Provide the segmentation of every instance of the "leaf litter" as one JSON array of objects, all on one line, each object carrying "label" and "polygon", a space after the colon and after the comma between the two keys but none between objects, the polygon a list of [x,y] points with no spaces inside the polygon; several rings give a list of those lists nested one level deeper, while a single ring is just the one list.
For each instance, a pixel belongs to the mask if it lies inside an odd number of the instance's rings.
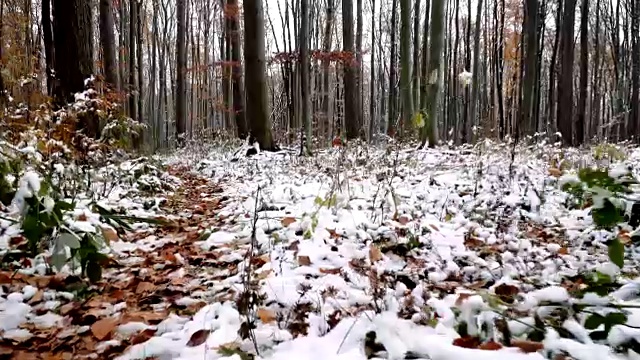
[{"label": "leaf litter", "polygon": [[[637,264],[628,228],[610,232],[594,228],[588,208],[568,208],[567,194],[556,185],[563,173],[548,161],[558,153],[539,148],[519,149],[510,173],[504,163],[507,148],[477,152],[463,149],[418,151],[399,149],[396,164],[391,163],[394,156],[371,148],[342,148],[319,153],[312,159],[300,159],[291,152],[263,153],[232,163],[228,152],[212,151],[206,158],[186,166],[179,155],[166,159],[169,174],[180,182],[153,215],[164,223],[140,228],[123,235],[108,227],[103,230],[110,243],[112,261],[97,284],[86,287],[71,274],[41,275],[35,272],[0,272],[0,356],[50,358],[185,359],[261,358],[366,359],[366,334],[374,331],[384,358],[465,359],[542,359],[546,358],[623,359],[626,355],[585,337],[584,317],[576,319],[553,313],[553,305],[585,303],[596,313],[613,303],[635,305],[633,268]],[[609,326],[606,313],[592,323],[610,327],[608,344],[621,344],[640,336],[624,325],[640,326],[640,313],[629,307],[624,318]],[[607,298],[582,294],[588,279],[580,276],[587,270],[622,279]],[[621,237],[626,248],[623,271],[608,260],[607,238]],[[245,312],[237,299],[249,288],[242,275],[250,270],[257,285],[254,311]],[[242,328],[249,323],[250,338],[242,339]],[[628,161],[637,164],[640,154],[631,152]],[[586,154],[563,154],[583,159]],[[250,265],[245,259],[253,251]]]}]

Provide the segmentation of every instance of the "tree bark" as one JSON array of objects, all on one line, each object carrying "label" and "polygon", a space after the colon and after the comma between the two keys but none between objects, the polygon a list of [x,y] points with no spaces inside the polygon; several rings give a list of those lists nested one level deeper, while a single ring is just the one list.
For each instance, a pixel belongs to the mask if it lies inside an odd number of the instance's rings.
[{"label": "tree bark", "polygon": [[312,123],[310,111],[310,107],[309,66],[309,41],[308,37],[309,33],[309,0],[301,0],[301,5],[300,9],[301,13],[301,27],[299,32],[300,36],[300,60],[301,84],[302,120],[306,139],[303,143],[306,148],[307,149],[301,148],[301,153],[304,154],[311,155],[312,143]]},{"label": "tree bark", "polygon": [[390,39],[391,43],[390,56],[389,81],[388,108],[387,133],[390,136],[394,136],[396,131],[396,119],[397,117],[396,100],[397,64],[397,43],[396,39],[397,19],[397,4],[398,0],[392,0],[391,17]]},{"label": "tree bark", "polygon": [[401,24],[401,52],[400,56],[401,66],[401,75],[400,86],[402,93],[402,124],[403,135],[409,136],[412,128],[413,104],[413,95],[411,75],[412,74],[411,61],[411,10],[411,4],[410,0],[400,0]]},{"label": "tree bark", "polygon": [[73,102],[75,92],[82,92],[85,88],[85,80],[94,74],[92,23],[91,6],[90,2],[83,0],[53,0],[53,13],[54,17],[53,26],[55,36],[54,40],[56,59],[55,65],[56,71],[56,76],[59,81],[59,86],[56,86],[57,92],[57,102]]},{"label": "tree bark", "polygon": [[245,62],[245,86],[247,103],[252,105],[247,108],[247,115],[251,129],[251,134],[258,143],[261,149],[269,151],[277,149],[272,137],[266,74],[264,18],[262,0],[244,0],[244,14],[245,36],[244,46]]},{"label": "tree bark", "polygon": [[178,140],[178,144],[182,145],[183,140],[181,139],[186,132],[186,85],[185,81],[186,65],[186,0],[177,0],[176,6],[177,26],[177,37],[176,41],[177,49],[176,90],[175,88],[176,133]]},{"label": "tree bark", "polygon": [[239,8],[237,0],[227,0],[225,7],[225,22],[227,29],[226,33],[228,42],[231,50],[231,66],[233,114],[237,129],[238,137],[243,140],[247,138],[248,132],[245,110],[245,103],[242,76],[242,67],[240,49],[240,41]]},{"label": "tree bark", "polygon": [[[469,118],[470,126],[473,128],[476,124],[477,107],[479,88],[479,80],[480,70],[479,66],[480,44],[480,28],[482,8],[483,0],[478,0],[476,15],[474,42],[474,49],[472,75],[472,90],[470,104]],[[470,136],[473,136],[471,132]]]},{"label": "tree bark", "polygon": [[446,0],[433,0],[432,5],[430,21],[430,32],[429,37],[430,41],[429,56],[429,63],[427,77],[424,79],[427,84],[427,89],[426,114],[425,125],[422,129],[421,134],[421,148],[429,141],[429,147],[435,147],[437,140],[437,110],[438,100],[441,90],[441,63],[442,51],[444,43],[444,21],[445,15],[444,11]]},{"label": "tree bark", "polygon": [[358,138],[360,128],[359,120],[357,105],[357,90],[356,75],[358,67],[355,60],[353,22],[353,4],[352,0],[342,0],[343,27],[343,50],[347,55],[344,64],[344,101],[345,111],[344,111],[346,135],[347,140]]},{"label": "tree bark", "polygon": [[589,49],[588,28],[589,4],[589,0],[582,0],[581,7],[580,43],[580,85],[576,124],[576,144],[581,145],[584,141],[586,117],[586,107],[588,96],[588,63],[589,57],[588,53]]},{"label": "tree bark", "polygon": [[[102,49],[104,74],[106,82],[111,85],[115,90],[119,89],[118,76],[118,71],[116,61],[116,53],[114,29],[114,23],[112,9],[112,0],[100,0],[99,9],[100,10],[99,19],[100,41]],[[43,3],[48,2],[48,0],[44,0]]]},{"label": "tree bark", "polygon": [[561,33],[560,45],[561,67],[558,82],[557,115],[558,127],[565,143],[569,145],[575,145],[573,134],[573,81],[574,59],[574,33],[575,11],[576,0],[565,0],[563,14],[562,24],[560,29]]}]

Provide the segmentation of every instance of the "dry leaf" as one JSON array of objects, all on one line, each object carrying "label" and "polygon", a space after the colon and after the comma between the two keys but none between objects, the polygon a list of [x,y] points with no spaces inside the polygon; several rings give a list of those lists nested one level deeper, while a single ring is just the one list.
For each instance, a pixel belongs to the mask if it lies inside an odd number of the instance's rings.
[{"label": "dry leaf", "polygon": [[369,248],[369,254],[370,260],[372,263],[378,261],[382,259],[382,254],[379,248],[376,246],[372,244]]},{"label": "dry leaf", "polygon": [[617,236],[621,243],[625,245],[631,243],[631,236],[630,236],[628,231],[626,230],[620,230],[620,231]]},{"label": "dry leaf", "polygon": [[558,177],[562,176],[562,171],[559,169],[552,167],[551,166],[548,170],[549,174],[550,175],[554,177]]},{"label": "dry leaf", "polygon": [[9,284],[12,282],[11,275],[10,273],[6,272],[0,272],[0,284]]},{"label": "dry leaf", "polygon": [[472,349],[477,349],[480,345],[481,343],[479,337],[466,336],[465,337],[461,337],[456,339],[454,339],[453,344],[455,346]]},{"label": "dry leaf", "polygon": [[145,342],[151,338],[155,334],[157,330],[155,329],[146,329],[141,332],[133,336],[130,340],[131,345],[134,345],[139,344]]},{"label": "dry leaf", "polygon": [[484,241],[478,238],[472,236],[468,236],[464,241],[464,245],[468,248],[471,249],[475,249],[477,248],[485,245]]},{"label": "dry leaf", "polygon": [[440,230],[437,226],[433,224],[429,224],[430,227],[434,230],[439,232]]},{"label": "dry leaf", "polygon": [[531,341],[523,340],[517,340],[515,339],[511,341],[511,345],[514,347],[519,348],[522,352],[527,353],[531,353],[536,352],[543,349],[544,345],[540,342]]},{"label": "dry leaf", "polygon": [[503,347],[502,345],[492,340],[482,344],[477,349],[494,351],[502,349]]},{"label": "dry leaf", "polygon": [[307,266],[311,265],[311,261],[309,257],[310,256],[306,256],[302,255],[303,256],[298,256],[298,265],[303,266]]},{"label": "dry leaf", "polygon": [[398,218],[398,222],[403,225],[405,225],[409,223],[411,219],[410,218],[408,215],[402,215]]},{"label": "dry leaf", "polygon": [[569,253],[568,249],[566,247],[562,247],[558,250],[558,254],[563,255],[568,255]]},{"label": "dry leaf", "polygon": [[187,344],[188,347],[195,347],[205,343],[210,333],[210,330],[207,330],[201,329],[192,334],[192,335]]},{"label": "dry leaf", "polygon": [[456,307],[457,306],[460,306],[463,302],[474,294],[470,293],[460,293],[458,296],[458,297],[455,302]]},{"label": "dry leaf", "polygon": [[150,292],[155,290],[156,286],[153,284],[149,282],[141,282],[137,285],[136,289],[136,293],[139,294],[146,292]]},{"label": "dry leaf", "polygon": [[341,273],[341,268],[336,268],[332,269],[328,268],[321,268],[319,269],[320,273],[327,274],[332,274],[336,275]]},{"label": "dry leaf", "polygon": [[118,323],[118,318],[106,318],[98,321],[91,325],[91,331],[95,338],[99,340],[103,340],[114,330]]},{"label": "dry leaf", "polygon": [[31,305],[37,303],[43,300],[44,291],[42,290],[38,290],[34,296],[27,302]]},{"label": "dry leaf", "polygon": [[277,317],[275,313],[275,312],[265,308],[259,308],[257,311],[257,315],[263,323],[267,323],[265,324],[271,323],[275,321]]},{"label": "dry leaf", "polygon": [[106,225],[102,225],[101,227],[102,233],[105,239],[109,242],[118,241],[119,237],[115,229],[112,227]]},{"label": "dry leaf", "polygon": [[520,291],[517,286],[505,284],[501,284],[494,289],[495,294],[503,301],[509,304],[514,303],[515,297]]},{"label": "dry leaf", "polygon": [[286,217],[281,220],[281,222],[282,226],[286,228],[287,227],[293,223],[297,221],[296,220],[294,217]]}]

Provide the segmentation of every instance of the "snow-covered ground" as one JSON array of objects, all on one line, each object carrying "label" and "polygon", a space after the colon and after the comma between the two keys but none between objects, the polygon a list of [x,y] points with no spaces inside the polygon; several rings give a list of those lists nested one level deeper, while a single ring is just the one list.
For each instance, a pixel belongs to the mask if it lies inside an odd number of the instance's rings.
[{"label": "snow-covered ground", "polygon": [[[473,148],[431,150],[354,148],[325,150],[310,158],[298,157],[294,152],[262,153],[247,158],[216,149],[196,161],[188,161],[184,152],[165,158],[182,185],[165,195],[168,204],[133,211],[138,216],[147,216],[154,211],[177,224],[169,230],[140,225],[135,233],[110,243],[111,253],[119,265],[106,269],[97,297],[81,306],[94,315],[94,323],[76,310],[63,309],[74,293],[39,288],[37,284],[0,288],[0,336],[6,344],[35,336],[38,328],[62,328],[55,336],[74,331],[69,337],[93,336],[96,358],[139,359],[244,359],[257,348],[260,359],[367,359],[366,349],[385,350],[371,356],[390,359],[417,358],[438,360],[459,359],[626,359],[638,354],[614,348],[640,340],[640,312],[634,311],[636,293],[640,290],[634,244],[628,244],[623,270],[609,261],[606,241],[620,232],[595,229],[589,208],[569,208],[567,194],[558,188],[559,168],[593,165],[592,151],[560,150],[548,144],[518,149],[513,159],[510,147],[490,144]],[[619,281],[606,293],[577,294],[587,285],[580,275],[595,272]],[[618,312],[627,313],[624,321],[584,324],[593,313],[603,318]],[[623,163],[638,171],[640,151],[630,151]],[[604,340],[592,340],[588,333],[606,328]],[[621,164],[599,163],[616,169]],[[30,301],[40,292],[41,301]]]}]

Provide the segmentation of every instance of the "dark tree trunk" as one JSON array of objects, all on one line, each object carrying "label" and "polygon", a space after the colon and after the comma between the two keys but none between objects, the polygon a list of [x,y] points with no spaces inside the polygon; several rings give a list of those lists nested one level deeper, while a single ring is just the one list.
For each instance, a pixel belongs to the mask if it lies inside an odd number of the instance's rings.
[{"label": "dark tree trunk", "polygon": [[248,134],[248,128],[245,113],[245,104],[242,76],[242,67],[240,53],[240,36],[239,15],[239,9],[237,0],[228,0],[225,6],[226,29],[227,40],[230,45],[231,50],[232,88],[233,114],[238,133],[239,139],[245,139]]},{"label": "dark tree trunk", "polygon": [[186,82],[185,84],[186,63],[186,0],[177,0],[176,6],[177,8],[176,14],[177,18],[177,37],[176,41],[177,49],[177,67],[176,72],[175,109],[176,113],[175,117],[176,121],[176,134],[178,138],[179,145],[181,142],[180,137],[186,133]]},{"label": "dark tree trunk", "polygon": [[360,128],[357,104],[357,75],[358,67],[355,60],[354,44],[353,17],[353,5],[352,0],[342,0],[343,27],[343,50],[348,56],[344,63],[344,86],[345,122],[346,136],[347,140],[358,138]]},{"label": "dark tree trunk", "polygon": [[575,143],[580,146],[584,141],[584,131],[586,120],[586,107],[588,96],[588,59],[589,44],[588,35],[588,26],[589,4],[589,0],[582,0],[581,7],[580,43],[580,80],[579,99],[577,111],[576,130],[576,138]]},{"label": "dark tree trunk", "polygon": [[74,93],[85,90],[85,80],[94,74],[93,47],[91,3],[84,0],[53,0],[53,27],[55,36],[54,43],[56,58],[55,65],[56,77],[59,81],[56,92],[57,101],[62,103],[74,101]]},{"label": "dark tree trunk", "polygon": [[[100,41],[102,49],[105,79],[107,83],[114,87],[115,89],[119,89],[118,78],[118,71],[116,61],[116,53],[114,29],[114,23],[112,9],[112,0],[100,0],[100,20],[99,24],[100,34]],[[45,40],[46,36],[47,27],[44,22],[44,3],[49,1],[45,0],[43,2],[43,25],[45,29]]]},{"label": "dark tree trunk", "polygon": [[396,131],[396,121],[397,117],[396,98],[397,66],[397,43],[396,39],[397,35],[396,31],[397,27],[397,6],[398,0],[392,0],[391,28],[390,41],[391,41],[390,60],[389,91],[388,100],[389,104],[388,109],[387,134],[390,136],[394,136]]},{"label": "dark tree trunk", "polygon": [[561,57],[561,70],[559,75],[558,84],[557,117],[559,131],[562,135],[564,142],[569,145],[574,145],[575,141],[573,134],[573,81],[574,59],[574,33],[575,11],[576,0],[565,0],[562,22],[560,29],[561,33],[560,55]]}]

